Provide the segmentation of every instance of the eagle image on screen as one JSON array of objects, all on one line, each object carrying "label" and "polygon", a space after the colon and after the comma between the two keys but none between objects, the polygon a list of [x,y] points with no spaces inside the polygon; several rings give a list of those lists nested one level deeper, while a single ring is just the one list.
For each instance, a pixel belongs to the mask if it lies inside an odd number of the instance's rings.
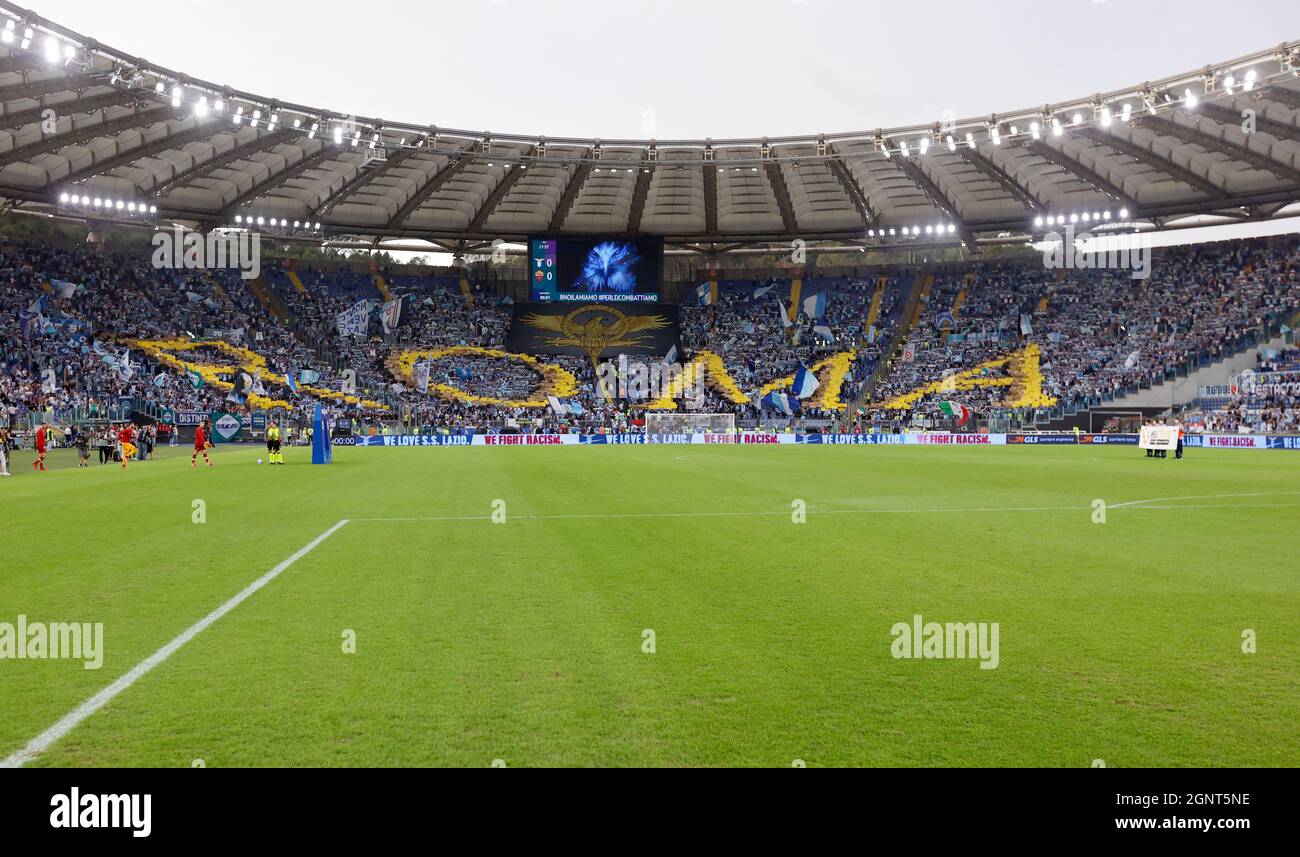
[{"label": "eagle image on screen", "polygon": [[630,294],[637,291],[637,267],[641,260],[635,243],[620,241],[604,241],[591,248],[582,264],[581,271],[569,290],[596,294],[601,293]]},{"label": "eagle image on screen", "polygon": [[662,277],[663,240],[653,236],[596,235],[530,239],[530,274],[532,299],[537,302],[570,302],[653,303],[658,301]]}]

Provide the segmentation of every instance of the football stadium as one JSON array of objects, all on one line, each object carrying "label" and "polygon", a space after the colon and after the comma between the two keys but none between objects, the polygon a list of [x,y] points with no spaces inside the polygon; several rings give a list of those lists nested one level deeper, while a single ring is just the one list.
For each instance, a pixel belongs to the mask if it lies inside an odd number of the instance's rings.
[{"label": "football stadium", "polygon": [[[1245,49],[1151,47],[1125,81],[1078,61],[1056,70],[1048,102],[1024,108],[993,84],[945,112],[888,106],[903,122],[849,133],[841,115],[748,114],[752,136],[699,136],[610,119],[610,137],[560,136],[577,122],[512,132],[450,128],[421,83],[367,64],[364,86],[403,91],[409,115],[364,116],[356,99],[312,100],[332,61],[305,41],[283,43],[284,63],[225,45],[229,85],[204,68],[173,68],[202,42],[203,5],[184,10],[167,44],[55,3],[37,12],[0,0],[0,470],[0,701],[0,763],[9,786],[41,769],[554,767],[1287,768],[1300,762],[1300,577],[1295,558],[1300,504],[1300,27],[1276,5],[1239,28]],[[523,103],[493,102],[491,128],[511,128]],[[513,71],[543,85],[552,59],[534,56]],[[890,84],[928,104],[901,73]]]}]

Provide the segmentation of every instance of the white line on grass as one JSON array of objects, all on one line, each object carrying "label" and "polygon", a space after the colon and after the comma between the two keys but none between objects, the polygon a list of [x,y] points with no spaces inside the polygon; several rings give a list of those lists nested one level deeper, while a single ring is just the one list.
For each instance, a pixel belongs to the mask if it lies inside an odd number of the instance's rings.
[{"label": "white line on grass", "polygon": [[[637,519],[654,518],[693,518],[790,516],[790,509],[775,511],[660,512],[634,513],[606,513],[539,515],[511,515],[514,519],[539,520]],[[1068,507],[1035,507],[956,509],[852,509],[812,510],[816,514],[918,514],[1000,512],[1084,511],[1089,507],[1072,506]],[[490,515],[478,516],[443,516],[356,518],[350,519],[356,523],[448,522],[453,521],[479,521],[492,520]]]},{"label": "white line on grass", "polygon": [[1258,503],[1254,504],[1188,504],[1166,505],[1148,505],[1123,507],[1130,511],[1161,510],[1230,509],[1238,509],[1245,510],[1279,508],[1298,508],[1300,504],[1292,503]]},{"label": "white line on grass", "polygon": [[0,768],[17,768],[36,758],[101,708],[128,688],[204,630],[250,597],[322,543],[350,521],[343,519],[193,625],[121,677],[80,705],[18,751],[0,762]]},{"label": "white line on grass", "polygon": [[1111,504],[1110,509],[1138,506],[1173,501],[1203,499],[1219,499],[1273,496],[1298,496],[1300,492],[1264,492],[1184,496],[1159,498],[1131,501],[1123,503]]},{"label": "white line on grass", "polygon": [[[788,509],[770,511],[721,511],[515,515],[515,519],[539,521],[562,520],[755,517],[785,517],[791,513]],[[856,515],[963,514],[1058,512],[1092,512],[1091,506],[1028,507],[920,508],[890,509],[810,509],[808,513],[819,515]],[[1250,494],[1204,495],[1131,501],[1107,506],[1112,510],[1117,508],[1164,510],[1219,508],[1236,508],[1241,509],[1290,507],[1297,504],[1146,505],[1178,500],[1300,495],[1300,492],[1263,492]],[[476,516],[427,516],[352,518],[353,523],[416,523],[484,521],[493,519],[490,515]]]}]

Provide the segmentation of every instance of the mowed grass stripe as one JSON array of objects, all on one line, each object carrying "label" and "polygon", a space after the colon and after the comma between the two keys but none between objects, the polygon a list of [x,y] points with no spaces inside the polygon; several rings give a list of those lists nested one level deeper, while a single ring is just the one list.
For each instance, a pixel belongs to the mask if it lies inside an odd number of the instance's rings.
[{"label": "mowed grass stripe", "polygon": [[[342,450],[334,468],[242,469],[241,480],[272,479],[276,522],[299,516],[489,515],[493,499],[506,499],[509,520],[352,525],[208,631],[46,754],[37,764],[324,764],[583,764],[788,765],[796,756],[814,764],[1089,764],[1283,764],[1296,757],[1296,738],[1286,725],[1300,710],[1289,670],[1300,652],[1286,631],[1300,604],[1295,577],[1280,560],[1292,508],[1117,512],[1101,527],[1089,521],[1089,501],[1289,490],[1294,483],[1281,453],[1193,453],[1186,462],[1150,462],[1128,450],[985,450],[741,449],[681,449],[581,448],[573,450]],[[529,520],[523,515],[625,509],[761,511],[784,507],[797,496],[814,508],[1069,505],[1080,512],[1048,515],[914,516],[811,515],[801,528],[784,516],[621,520]],[[998,621],[1003,626],[1000,668],[981,672],[974,662],[893,661],[888,627],[917,612],[937,621]],[[1240,654],[1240,630],[1254,627],[1269,644],[1253,657]],[[357,655],[341,652],[342,630],[358,632]],[[656,631],[658,653],[641,654],[641,631]],[[327,496],[317,497],[306,483],[329,472]]]}]

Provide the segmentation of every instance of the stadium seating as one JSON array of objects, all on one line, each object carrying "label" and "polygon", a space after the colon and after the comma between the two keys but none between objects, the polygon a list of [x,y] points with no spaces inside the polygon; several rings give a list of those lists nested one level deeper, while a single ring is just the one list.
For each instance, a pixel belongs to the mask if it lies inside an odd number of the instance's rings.
[{"label": "stadium seating", "polygon": [[[1300,432],[1300,381],[1293,381],[1288,378],[1275,384],[1240,388],[1231,395],[1202,397],[1197,402],[1197,408],[1187,415],[1187,421],[1199,430],[1214,434],[1287,434]],[[1259,358],[1256,368],[1257,373],[1297,373],[1296,378],[1300,378],[1300,349],[1291,348],[1279,352],[1276,356]]]},{"label": "stadium seating", "polygon": [[[802,280],[789,329],[783,325],[780,306],[792,310],[790,280],[722,280],[716,303],[698,306],[693,289],[686,288],[680,326],[686,356],[711,351],[745,396],[834,354],[851,354],[835,409],[810,400],[801,417],[831,420],[861,402],[879,424],[905,424],[917,415],[934,415],[943,391],[931,391],[897,408],[881,406],[944,376],[1034,345],[1040,354],[1043,394],[1071,408],[1084,408],[1238,352],[1300,309],[1300,253],[1295,244],[1257,241],[1176,249],[1161,254],[1149,280],[1134,280],[1114,271],[1070,271],[1065,277],[1030,262],[982,263],[861,278],[823,277]],[[385,337],[374,322],[365,337],[342,337],[335,318],[359,299],[380,300],[374,275],[348,270],[294,269],[268,262],[257,281],[245,282],[234,272],[156,270],[137,257],[36,245],[0,246],[0,330],[4,335],[4,369],[0,377],[0,419],[20,426],[36,418],[72,422],[126,401],[189,410],[221,408],[225,390],[194,387],[184,376],[140,353],[137,370],[128,378],[93,350],[92,343],[191,336],[245,346],[265,358],[268,374],[316,371],[328,387],[344,369],[355,370],[359,395],[385,406],[381,414],[424,427],[491,427],[525,416],[561,421],[552,415],[419,394],[393,376],[387,364],[392,349],[462,346],[501,349],[510,331],[511,300],[478,287],[467,301],[458,276],[384,275],[389,292],[410,297],[401,328]],[[456,354],[435,361],[432,384],[447,383],[473,395],[515,400],[531,390],[536,375],[525,366]],[[1242,426],[1296,429],[1296,399],[1259,401],[1231,398],[1199,403],[1206,429],[1233,431]],[[590,429],[637,423],[638,412],[600,399],[587,358],[546,358],[575,374],[582,414],[562,422]],[[711,384],[703,407],[747,420],[782,420],[785,416],[753,397],[743,405]],[[963,403],[982,414],[1002,408],[1006,389],[990,385],[967,391]],[[803,300],[818,293],[826,297],[824,318],[813,319],[803,312]],[[57,387],[43,390],[41,372],[54,367]],[[1290,350],[1268,364],[1294,366],[1300,359]],[[80,285],[66,296],[52,282]]]}]

